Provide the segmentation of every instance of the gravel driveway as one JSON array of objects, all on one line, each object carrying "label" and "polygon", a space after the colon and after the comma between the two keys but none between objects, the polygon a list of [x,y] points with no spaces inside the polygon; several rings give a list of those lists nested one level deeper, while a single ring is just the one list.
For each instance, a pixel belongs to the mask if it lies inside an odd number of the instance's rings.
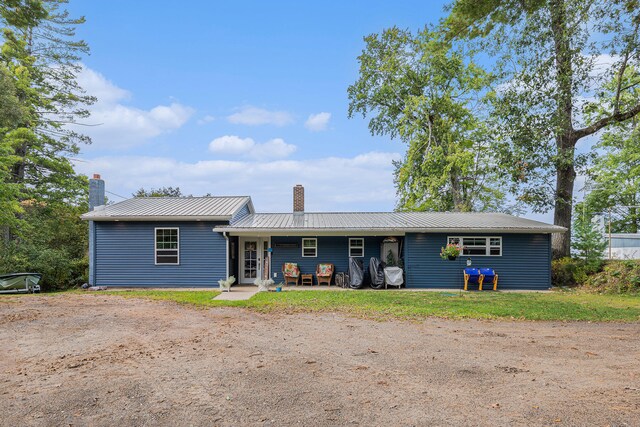
[{"label": "gravel driveway", "polygon": [[0,380],[3,403],[0,407],[0,424],[8,426],[37,425],[109,426],[118,425],[359,425],[368,426],[455,425],[640,425],[640,324],[618,324],[445,320],[432,318],[420,323],[393,321],[378,322],[329,314],[264,315],[241,309],[197,309],[166,302],[153,302],[114,296],[65,294],[54,296],[0,297]]}]

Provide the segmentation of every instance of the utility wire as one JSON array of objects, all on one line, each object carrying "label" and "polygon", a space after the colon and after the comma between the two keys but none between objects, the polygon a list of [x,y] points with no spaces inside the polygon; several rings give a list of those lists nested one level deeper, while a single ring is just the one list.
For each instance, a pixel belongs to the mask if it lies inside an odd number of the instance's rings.
[{"label": "utility wire", "polygon": [[119,197],[123,199],[127,199],[127,197],[122,196],[112,192],[105,190],[106,193]]}]

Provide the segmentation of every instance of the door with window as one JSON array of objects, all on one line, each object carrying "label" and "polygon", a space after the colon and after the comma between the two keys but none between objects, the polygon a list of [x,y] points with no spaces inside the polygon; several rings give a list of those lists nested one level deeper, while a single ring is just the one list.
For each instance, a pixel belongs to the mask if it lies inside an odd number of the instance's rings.
[{"label": "door with window", "polygon": [[252,238],[248,237],[239,239],[240,248],[239,271],[239,283],[244,284],[253,284],[256,278],[267,279],[270,275],[270,259],[268,250],[270,243],[269,238]]}]

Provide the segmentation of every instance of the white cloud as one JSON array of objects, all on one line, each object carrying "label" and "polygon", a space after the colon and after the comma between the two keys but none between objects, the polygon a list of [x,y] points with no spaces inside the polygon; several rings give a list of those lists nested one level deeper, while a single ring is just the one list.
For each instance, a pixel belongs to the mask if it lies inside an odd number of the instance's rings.
[{"label": "white cloud", "polygon": [[101,173],[106,182],[107,190],[126,197],[141,187],[179,186],[184,193],[198,195],[209,193],[216,195],[251,195],[258,211],[291,212],[292,187],[296,184],[304,184],[306,196],[305,206],[308,211],[371,211],[392,210],[395,205],[395,195],[392,160],[401,159],[400,153],[369,152],[353,157],[333,157],[302,160],[232,160],[211,160],[192,162],[185,162],[165,157],[128,156],[97,158],[75,165],[79,173]]},{"label": "white cloud", "polygon": [[227,119],[230,123],[254,126],[259,125],[274,125],[280,127],[288,125],[294,122],[294,119],[291,113],[284,111],[271,111],[251,106],[247,106],[240,109],[236,112],[228,116]]},{"label": "white cloud", "polygon": [[304,125],[308,130],[315,132],[327,130],[329,122],[331,118],[331,113],[325,112],[321,112],[316,114],[311,114],[306,121]]},{"label": "white cloud", "polygon": [[297,150],[295,145],[285,143],[284,139],[278,138],[273,139],[261,144],[257,143],[251,138],[243,138],[233,135],[226,135],[210,141],[209,150],[214,153],[233,155],[241,155],[247,157],[258,159],[268,159],[283,158],[287,157]]},{"label": "white cloud", "polygon": [[129,92],[115,85],[98,72],[84,66],[78,77],[78,81],[88,94],[98,97],[97,102],[88,108],[92,116],[82,122],[93,126],[87,126],[73,125],[72,129],[92,137],[93,143],[88,149],[124,149],[143,144],[156,136],[173,131],[183,126],[194,113],[193,109],[176,102],[166,105],[159,105],[147,110],[130,106],[124,103],[132,98]]},{"label": "white cloud", "polygon": [[206,115],[199,119],[197,123],[200,125],[203,125],[212,122],[216,120],[216,117],[212,115]]}]

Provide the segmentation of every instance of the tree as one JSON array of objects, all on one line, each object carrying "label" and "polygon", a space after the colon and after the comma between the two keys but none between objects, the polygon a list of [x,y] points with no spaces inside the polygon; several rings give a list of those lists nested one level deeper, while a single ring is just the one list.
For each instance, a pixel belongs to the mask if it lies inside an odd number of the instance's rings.
[{"label": "tree", "polygon": [[607,246],[607,243],[602,232],[593,221],[591,216],[584,213],[577,215],[574,225],[573,246],[577,253],[578,257],[582,258],[588,265],[596,265],[602,261],[604,251]]},{"label": "tree", "polygon": [[[448,37],[453,40],[466,40],[473,44],[478,42],[487,54],[497,58],[494,74],[500,76],[493,116],[500,131],[499,143],[502,167],[512,178],[512,190],[537,211],[554,210],[554,224],[569,228],[569,233],[555,233],[552,239],[554,257],[568,256],[570,252],[573,194],[576,174],[583,170],[587,158],[576,153],[576,144],[581,140],[613,125],[631,119],[640,113],[640,103],[625,106],[620,102],[622,95],[631,88],[622,84],[622,77],[631,66],[637,66],[640,61],[638,31],[640,16],[637,0],[615,0],[599,2],[588,0],[535,0],[531,1],[499,0],[456,0],[447,19]],[[618,82],[607,104],[606,114],[591,120],[584,112],[595,102],[592,98],[613,76]],[[555,185],[550,184],[555,176]]]},{"label": "tree", "polygon": [[13,148],[7,135],[13,125],[23,119],[23,112],[16,93],[16,89],[10,76],[7,70],[0,66],[0,228],[3,232],[3,238],[8,240],[8,233],[11,228],[16,226],[16,214],[23,212],[19,202],[21,193],[20,186],[10,181],[11,173],[11,169],[16,159],[13,156]]},{"label": "tree", "polygon": [[359,58],[360,78],[348,88],[349,104],[349,118],[360,112],[363,117],[371,116],[369,127],[372,134],[396,137],[408,145],[404,160],[395,163],[395,182],[399,197],[398,210],[458,211],[495,210],[501,206],[504,196],[496,184],[496,169],[489,152],[491,135],[478,116],[477,106],[492,77],[470,59],[468,54],[444,39],[437,28],[427,28],[415,34],[394,27],[364,38],[366,45]]},{"label": "tree", "polygon": [[87,249],[88,245],[88,224],[78,217],[88,209],[87,202],[77,205],[57,203],[51,204],[30,199],[21,201],[23,212],[22,217],[21,238],[4,242],[0,241],[0,272],[33,271],[43,274],[41,284],[44,290],[62,289],[86,282],[88,265]]},{"label": "tree", "polygon": [[184,197],[179,187],[163,187],[159,188],[152,188],[148,191],[141,187],[139,190],[132,194],[135,197]]},{"label": "tree", "polygon": [[5,142],[12,147],[12,161],[9,178],[2,182],[19,186],[25,198],[53,201],[71,201],[78,203],[87,180],[74,172],[69,156],[79,152],[79,144],[91,142],[88,137],[78,134],[67,126],[89,115],[85,107],[95,101],[93,97],[87,96],[77,82],[81,56],[89,52],[85,42],[73,40],[76,26],[84,23],[84,18],[72,19],[63,7],[67,0],[6,0],[0,6],[0,21],[3,27],[3,44],[0,53],[0,62],[11,78],[23,115],[12,123],[8,132],[4,134]]},{"label": "tree", "polygon": [[[589,171],[589,177],[593,186],[592,190],[584,200],[588,210],[594,212],[607,212],[610,208],[613,212],[611,224],[611,231],[621,233],[637,233],[640,229],[640,117],[635,117],[625,122],[617,123],[604,132],[595,148],[602,153],[598,155]],[[636,80],[634,88],[622,94],[620,104],[631,105],[640,101],[640,81]],[[623,86],[632,86],[637,75],[633,68],[628,68],[622,81]],[[609,92],[615,91],[618,81],[614,81],[605,89]],[[596,108],[591,114],[599,117],[602,113],[601,108]],[[610,94],[603,93],[599,98],[610,99]]]}]

